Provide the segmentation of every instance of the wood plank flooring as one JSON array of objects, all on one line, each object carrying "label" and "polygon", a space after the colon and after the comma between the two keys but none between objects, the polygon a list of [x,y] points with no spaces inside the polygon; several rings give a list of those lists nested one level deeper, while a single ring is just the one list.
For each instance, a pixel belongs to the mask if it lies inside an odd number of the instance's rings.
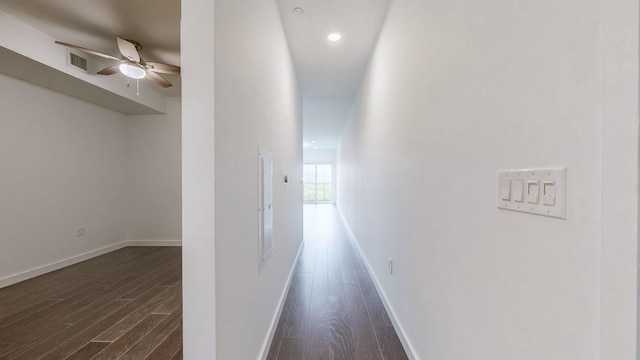
[{"label": "wood plank flooring", "polygon": [[362,359],[389,360],[408,359],[362,260],[347,237],[334,205],[304,205],[304,228],[305,244],[296,268],[285,304],[268,355],[268,360]]},{"label": "wood plank flooring", "polygon": [[182,359],[181,247],[128,247],[0,290],[0,360],[25,359],[48,359],[52,360],[69,359],[85,360],[92,359]]}]

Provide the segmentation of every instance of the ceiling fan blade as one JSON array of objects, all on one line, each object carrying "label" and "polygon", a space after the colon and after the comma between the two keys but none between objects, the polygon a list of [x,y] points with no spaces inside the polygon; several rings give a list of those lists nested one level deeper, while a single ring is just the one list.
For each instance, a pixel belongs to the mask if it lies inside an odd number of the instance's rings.
[{"label": "ceiling fan blade", "polygon": [[140,57],[136,48],[134,44],[120,37],[116,37],[117,41],[118,48],[122,55],[126,58],[137,63],[141,62],[140,61]]},{"label": "ceiling fan blade", "polygon": [[147,73],[146,78],[165,88],[173,86],[172,85],[172,84],[164,78],[161,76],[151,71],[147,71]]},{"label": "ceiling fan blade", "polygon": [[114,66],[110,66],[98,72],[97,73],[97,74],[104,75],[112,75],[120,72],[119,69],[119,65],[112,65]]},{"label": "ceiling fan blade", "polygon": [[180,74],[181,68],[178,66],[161,63],[148,61],[150,62],[148,62],[144,63],[150,68],[147,69],[158,73],[173,74]]},{"label": "ceiling fan blade", "polygon": [[59,41],[55,41],[55,43],[60,45],[81,51],[86,53],[105,58],[118,61],[120,60],[119,58],[106,54],[96,51],[88,49],[78,46],[66,43]]}]

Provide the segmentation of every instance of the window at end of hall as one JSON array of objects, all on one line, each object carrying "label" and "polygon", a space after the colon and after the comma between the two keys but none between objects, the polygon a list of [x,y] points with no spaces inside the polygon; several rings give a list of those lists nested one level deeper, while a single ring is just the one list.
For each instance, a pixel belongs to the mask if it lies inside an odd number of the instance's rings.
[{"label": "window at end of hall", "polygon": [[333,201],[332,164],[304,164],[303,169],[304,193],[303,198],[305,202],[328,202]]}]

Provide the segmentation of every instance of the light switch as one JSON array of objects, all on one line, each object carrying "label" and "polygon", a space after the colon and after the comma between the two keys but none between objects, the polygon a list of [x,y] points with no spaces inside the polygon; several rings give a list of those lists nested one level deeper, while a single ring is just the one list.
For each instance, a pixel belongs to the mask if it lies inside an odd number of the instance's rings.
[{"label": "light switch", "polygon": [[496,180],[497,184],[497,209],[531,214],[562,219],[566,219],[567,167],[549,168],[538,168],[502,170],[498,170]]},{"label": "light switch", "polygon": [[500,185],[500,197],[501,199],[506,201],[510,200],[511,194],[511,180],[506,179],[502,179]]},{"label": "light switch", "polygon": [[513,201],[518,202],[523,202],[524,186],[524,180],[518,179],[517,179],[513,181],[512,196]]},{"label": "light switch", "polygon": [[537,204],[539,201],[539,182],[540,181],[537,180],[533,181],[528,181],[527,184],[527,203],[532,204]]},{"label": "light switch", "polygon": [[555,206],[556,196],[556,186],[555,181],[551,180],[552,181],[544,181],[543,184],[543,204],[547,206]]}]

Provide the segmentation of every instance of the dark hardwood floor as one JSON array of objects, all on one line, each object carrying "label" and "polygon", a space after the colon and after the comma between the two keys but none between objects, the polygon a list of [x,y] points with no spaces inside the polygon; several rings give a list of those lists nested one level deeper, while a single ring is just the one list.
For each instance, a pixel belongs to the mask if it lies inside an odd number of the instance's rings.
[{"label": "dark hardwood floor", "polygon": [[52,360],[69,359],[87,360],[92,359],[182,359],[182,336],[181,247],[128,247],[0,290],[0,359],[48,359]]},{"label": "dark hardwood floor", "polygon": [[[104,359],[141,359],[166,360],[182,359],[181,247],[128,247],[0,290],[0,360],[24,359],[75,360]],[[358,359],[408,359],[362,261],[350,242],[333,205],[305,205],[305,243],[268,356],[269,360]]]},{"label": "dark hardwood floor", "polygon": [[305,244],[297,265],[283,310],[268,355],[268,360],[361,359],[380,359],[397,360],[408,359],[364,264],[348,238],[335,207],[331,205],[304,205],[304,226]]}]

